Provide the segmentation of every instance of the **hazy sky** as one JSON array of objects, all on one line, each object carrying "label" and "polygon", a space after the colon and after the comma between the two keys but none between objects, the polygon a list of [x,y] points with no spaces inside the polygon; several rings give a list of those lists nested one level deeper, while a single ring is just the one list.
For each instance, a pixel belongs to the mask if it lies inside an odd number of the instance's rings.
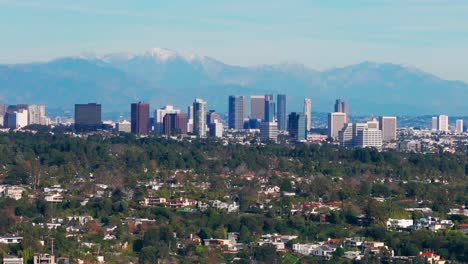
[{"label": "hazy sky", "polygon": [[468,81],[468,1],[450,0],[342,0],[268,1],[237,0],[233,1],[173,0],[166,1],[78,0],[71,1],[65,0],[0,0],[0,64],[48,60],[53,58],[89,52],[99,54],[124,51],[141,52],[152,47],[162,47],[184,51],[190,51],[209,56],[230,64],[249,65],[289,62],[298,62],[319,70],[347,65],[365,61],[388,62],[412,65],[445,78]]}]

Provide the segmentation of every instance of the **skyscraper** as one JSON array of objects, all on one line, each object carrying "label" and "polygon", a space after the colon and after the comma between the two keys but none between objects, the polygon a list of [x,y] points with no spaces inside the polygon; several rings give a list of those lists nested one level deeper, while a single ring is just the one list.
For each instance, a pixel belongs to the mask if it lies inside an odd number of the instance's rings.
[{"label": "skyscraper", "polygon": [[433,131],[439,130],[438,129],[438,120],[437,116],[433,116],[431,120],[432,120],[432,124],[431,127]]},{"label": "skyscraper", "polygon": [[4,126],[4,119],[6,111],[6,107],[5,104],[0,104],[0,126]]},{"label": "skyscraper", "polygon": [[286,113],[287,109],[286,100],[286,95],[284,94],[278,94],[277,97],[277,117],[278,129],[282,131],[285,131],[287,128],[287,118]]},{"label": "skyscraper", "polygon": [[304,113],[299,113],[293,112],[289,115],[288,124],[288,129],[290,136],[294,138],[297,141],[302,141],[307,139],[306,121],[306,117]]},{"label": "skyscraper", "polygon": [[339,112],[347,114],[346,115],[346,122],[348,122],[348,106],[347,102],[341,99],[337,99],[335,103],[335,112]]},{"label": "skyscraper", "polygon": [[137,103],[132,103],[131,106],[131,132],[138,135],[147,135],[149,131],[149,104],[147,103],[139,102]]},{"label": "skyscraper", "polygon": [[47,125],[47,122],[45,114],[45,106],[43,105],[28,105],[27,110],[28,108],[28,124],[30,125],[34,124],[41,125]]},{"label": "skyscraper", "polygon": [[193,119],[193,132],[197,135],[201,137],[205,137],[206,135],[207,128],[206,117],[206,102],[201,99],[195,99],[194,103],[193,104],[193,110],[194,114]]},{"label": "skyscraper", "polygon": [[171,114],[166,114],[163,119],[164,134],[168,136],[173,135],[187,134],[187,114],[183,113],[169,113]]},{"label": "skyscraper", "polygon": [[395,116],[382,116],[381,118],[380,116],[379,128],[382,132],[382,141],[385,142],[391,142],[396,140],[397,119]]},{"label": "skyscraper", "polygon": [[188,133],[192,133],[193,132],[193,128],[194,112],[193,104],[189,106],[188,105],[187,111],[187,115],[188,119],[187,124],[187,131]]},{"label": "skyscraper", "polygon": [[347,119],[346,117],[346,113],[338,112],[332,112],[334,113],[329,113],[328,120],[328,136],[334,139],[337,139],[339,132],[343,129]]},{"label": "skyscraper", "polygon": [[217,122],[222,124],[223,122],[223,121],[220,115],[214,110],[209,110],[209,111],[206,116],[206,124],[209,125],[209,124]]},{"label": "skyscraper", "polygon": [[462,119],[458,119],[457,121],[456,119],[456,132],[459,133],[463,133],[463,121]]},{"label": "skyscraper", "polygon": [[264,100],[264,116],[263,121],[266,122],[274,122],[275,120],[275,103],[273,100],[273,96],[271,95],[265,95]]},{"label": "skyscraper", "polygon": [[178,109],[176,109],[171,105],[167,105],[163,107],[158,109],[154,112],[155,122],[155,132],[158,134],[162,134],[163,132],[163,120],[165,115],[168,114],[178,113],[182,112]]},{"label": "skyscraper", "polygon": [[306,116],[306,127],[307,131],[310,131],[312,127],[311,126],[311,99],[307,98],[305,98],[304,101],[303,112]]},{"label": "skyscraper", "polygon": [[235,130],[243,129],[243,126],[245,114],[245,105],[244,96],[240,96],[232,95],[230,96],[229,97],[229,120],[228,125],[229,129],[237,129]]},{"label": "skyscraper", "polygon": [[212,137],[216,137],[220,138],[223,137],[223,124],[219,122],[217,121],[219,120],[215,120],[215,121],[209,124],[209,136]]},{"label": "skyscraper", "polygon": [[437,120],[438,122],[438,131],[443,132],[447,132],[448,130],[448,116],[446,115],[439,115]]},{"label": "skyscraper", "polygon": [[25,109],[20,108],[14,111],[8,111],[5,115],[5,127],[15,129],[22,128],[28,125],[28,111]]},{"label": "skyscraper", "polygon": [[100,129],[102,126],[102,118],[101,116],[102,112],[101,105],[96,103],[89,103],[87,104],[75,104],[75,111],[74,115],[75,119],[75,123],[74,125],[76,130],[81,131],[90,131]]},{"label": "skyscraper", "polygon": [[263,95],[252,95],[250,98],[250,118],[255,119],[259,119],[263,120],[264,119],[265,101],[265,96]]}]

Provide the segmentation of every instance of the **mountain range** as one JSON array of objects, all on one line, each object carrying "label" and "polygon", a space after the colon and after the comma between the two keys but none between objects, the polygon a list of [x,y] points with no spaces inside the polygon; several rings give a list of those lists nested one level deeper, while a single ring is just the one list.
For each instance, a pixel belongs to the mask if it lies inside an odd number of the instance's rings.
[{"label": "mountain range", "polygon": [[0,101],[11,104],[20,103],[30,103],[45,104],[49,107],[71,109],[75,103],[98,102],[103,104],[103,111],[115,111],[128,114],[131,102],[146,101],[156,108],[170,103],[183,110],[196,98],[202,98],[208,102],[208,108],[227,113],[228,96],[232,94],[247,95],[273,93],[283,93],[288,95],[288,110],[301,111],[304,97],[312,98],[313,111],[328,112],[333,110],[334,99],[341,98],[348,100],[350,114],[374,114],[417,115],[443,113],[451,115],[467,115],[468,84],[460,81],[449,81],[411,67],[396,64],[367,62],[349,66],[322,71],[313,70],[301,64],[291,63],[245,67],[230,65],[209,57],[159,48],[154,48],[142,53],[119,53],[100,56],[82,56],[61,58],[46,62],[8,65],[0,65]]}]

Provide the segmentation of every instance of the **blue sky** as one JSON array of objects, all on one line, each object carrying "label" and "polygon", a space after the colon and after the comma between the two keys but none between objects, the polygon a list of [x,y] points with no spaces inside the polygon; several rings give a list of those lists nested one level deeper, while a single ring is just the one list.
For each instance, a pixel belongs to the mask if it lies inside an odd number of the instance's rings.
[{"label": "blue sky", "polygon": [[124,51],[142,52],[152,47],[162,47],[206,55],[230,64],[251,65],[287,62],[298,62],[319,70],[348,65],[365,61],[388,62],[411,65],[448,79],[454,79],[468,81],[468,1],[452,0],[378,0],[268,1],[205,1],[201,0],[183,1],[176,0],[162,1],[82,0],[78,1],[58,0],[0,0],[0,64],[42,61],[63,56],[76,55],[86,52],[101,54]]}]

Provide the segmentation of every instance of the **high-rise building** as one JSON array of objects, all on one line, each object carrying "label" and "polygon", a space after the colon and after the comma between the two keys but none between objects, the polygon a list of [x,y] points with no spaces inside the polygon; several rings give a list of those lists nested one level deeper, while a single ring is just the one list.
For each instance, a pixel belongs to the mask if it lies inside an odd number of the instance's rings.
[{"label": "high-rise building", "polygon": [[288,123],[288,127],[289,135],[295,139],[297,141],[303,141],[307,139],[306,120],[306,116],[304,113],[300,113],[292,112],[289,116]]},{"label": "high-rise building", "polygon": [[379,129],[379,121],[374,117],[372,117],[368,122],[367,120],[367,124],[368,128],[375,129]]},{"label": "high-rise building", "polygon": [[379,128],[382,132],[382,141],[385,142],[389,142],[396,141],[397,120],[396,116],[382,116],[381,118],[380,116]]},{"label": "high-rise building", "polygon": [[367,147],[371,147],[379,149],[381,149],[382,145],[382,131],[378,129],[370,128],[365,128],[361,130],[357,130],[356,135],[355,142],[355,146],[364,148]]},{"label": "high-rise building", "polygon": [[0,126],[4,126],[4,117],[5,119],[6,108],[5,104],[0,104]]},{"label": "high-rise building", "polygon": [[347,101],[345,101],[341,99],[337,99],[335,103],[335,112],[348,113],[348,106],[346,102]]},{"label": "high-rise building", "polygon": [[96,130],[102,128],[102,113],[101,104],[93,103],[89,103],[87,104],[75,104],[75,111],[74,115],[75,119],[75,123],[74,125],[76,130],[81,131],[91,131]]},{"label": "high-rise building", "polygon": [[438,129],[438,120],[437,116],[433,116],[432,119],[432,126],[431,126],[433,131],[439,130]]},{"label": "high-rise building", "polygon": [[209,124],[209,136],[212,137],[222,138],[223,136],[223,124],[219,122],[217,121],[219,120],[215,120],[215,121]]},{"label": "high-rise building", "polygon": [[228,125],[229,129],[234,129],[238,130],[243,129],[243,125],[245,116],[245,105],[244,96],[240,96],[232,95],[230,96],[229,97],[229,120]]},{"label": "high-rise building", "polygon": [[340,132],[339,130],[339,137],[340,145],[344,147],[354,147],[354,128],[352,123],[346,123],[344,127]]},{"label": "high-rise building", "polygon": [[262,142],[266,142],[270,141],[277,142],[278,138],[278,132],[277,123],[275,122],[262,122],[260,125],[260,138]]},{"label": "high-rise building", "polygon": [[277,118],[278,128],[280,131],[284,131],[287,130],[287,118],[286,113],[287,109],[286,96],[285,94],[278,94],[277,97]]},{"label": "high-rise building", "polygon": [[263,95],[252,95],[250,98],[250,118],[255,119],[264,119],[265,101],[265,96]]},{"label": "high-rise building", "polygon": [[158,134],[162,134],[163,132],[163,120],[165,115],[168,114],[178,113],[182,112],[178,109],[176,109],[171,105],[167,105],[163,107],[156,110],[155,110],[154,114],[155,120],[155,132]]},{"label": "high-rise building", "polygon": [[8,111],[5,115],[5,124],[4,124],[6,128],[10,128],[17,129],[25,127],[28,125],[28,111],[24,109],[18,109],[14,111]]},{"label": "high-rise building", "polygon": [[334,113],[329,113],[328,118],[328,136],[332,138],[333,139],[337,139],[338,137],[338,133],[343,129],[347,119],[346,117],[346,113],[340,112],[332,112]]},{"label": "high-rise building", "polygon": [[192,133],[193,131],[193,115],[194,117],[193,105],[189,105],[187,109],[187,119],[188,117],[187,126],[187,131],[188,133]]},{"label": "high-rise building", "polygon": [[265,95],[264,100],[264,116],[263,121],[266,122],[274,122],[275,120],[275,103],[273,100],[273,95]]},{"label": "high-rise building", "polygon": [[131,106],[131,133],[139,135],[147,135],[149,132],[149,108],[150,108],[148,103],[140,102],[136,103],[132,103]]},{"label": "high-rise building", "polygon": [[187,134],[187,114],[183,113],[172,113],[170,114],[166,114],[164,117],[163,122],[164,130],[164,134],[168,136],[173,135]]},{"label": "high-rise building", "polygon": [[206,107],[207,103],[201,99],[196,99],[193,104],[193,133],[201,137],[205,137],[206,135],[207,130],[206,115]]},{"label": "high-rise building", "polygon": [[311,105],[311,99],[307,98],[305,98],[304,101],[303,112],[306,116],[306,127],[307,131],[310,131],[312,127],[311,122],[311,110],[312,112]]},{"label": "high-rise building", "polygon": [[27,110],[28,108],[28,124],[30,125],[34,124],[41,125],[47,125],[47,122],[45,114],[45,106],[43,105],[28,105]]},{"label": "high-rise building", "polygon": [[456,130],[454,130],[458,133],[462,133],[464,132],[463,129],[463,123],[464,123],[462,119],[458,119],[457,121],[456,119]]},{"label": "high-rise building", "polygon": [[446,115],[439,115],[437,120],[438,122],[438,131],[445,132],[449,131],[448,130],[448,116]]},{"label": "high-rise building", "polygon": [[209,110],[208,114],[207,112],[206,121],[207,125],[217,122],[222,124],[223,122],[223,120],[219,114],[214,110]]}]

